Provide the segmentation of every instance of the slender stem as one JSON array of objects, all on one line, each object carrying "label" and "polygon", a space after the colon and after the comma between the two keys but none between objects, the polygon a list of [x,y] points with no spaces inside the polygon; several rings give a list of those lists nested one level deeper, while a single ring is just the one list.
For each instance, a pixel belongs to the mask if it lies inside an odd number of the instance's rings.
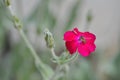
[{"label": "slender stem", "polygon": [[[50,76],[52,77],[48,80],[54,80],[57,74],[60,72],[61,68],[66,66],[67,64],[68,66],[68,62],[74,61],[78,58],[78,54],[77,53],[69,59],[64,62],[64,64],[62,64],[58,65],[56,69],[54,74],[52,75],[54,76]],[[55,55],[54,49],[51,49],[51,51],[54,57],[57,58],[55,57],[59,58]]]},{"label": "slender stem", "polygon": [[69,59],[68,58],[65,62],[64,60],[64,64],[66,64],[72,61],[74,62],[78,57],[78,53],[76,53],[76,54]]},{"label": "slender stem", "polygon": [[[17,29],[21,36],[25,42],[27,46],[31,52],[31,53],[37,61],[38,59],[41,64],[42,62],[39,58],[37,54],[30,43],[29,42],[24,33],[21,27],[20,29],[18,25],[15,24],[19,24],[21,23],[16,23],[18,22],[14,21],[14,17],[12,20],[15,27],[17,27]],[[15,16],[15,14],[10,4],[8,7],[8,8],[12,16]]]},{"label": "slender stem", "polygon": [[[10,7],[10,3],[9,6],[7,2],[6,6],[7,6],[9,11],[10,11],[12,17],[12,21],[14,26],[18,31],[20,35],[24,41],[26,45],[29,49],[31,52],[31,53],[35,60],[35,63],[36,67],[40,72],[41,73],[44,80],[48,80],[51,75],[52,77],[53,72],[54,73],[52,69],[52,67],[51,69],[48,65],[44,64],[38,56],[34,49],[28,40],[24,33],[22,29],[22,26],[19,19],[16,17],[13,11],[11,5]],[[10,0],[6,1],[9,2],[9,1]]]},{"label": "slender stem", "polygon": [[51,52],[53,56],[57,61],[58,57],[59,56],[56,56],[54,49],[54,48],[51,48]]},{"label": "slender stem", "polygon": [[69,66],[67,65],[65,65],[65,80],[68,80],[68,78]]},{"label": "slender stem", "polygon": [[49,80],[54,80],[56,76],[60,71],[62,67],[62,65],[58,65],[56,69],[54,74],[53,74]]},{"label": "slender stem", "polygon": [[31,53],[34,57],[35,59],[40,61],[41,64],[42,62],[35,51],[32,46],[29,42],[24,33],[22,29],[21,29],[19,30],[18,30],[20,34],[27,46],[31,52]]}]

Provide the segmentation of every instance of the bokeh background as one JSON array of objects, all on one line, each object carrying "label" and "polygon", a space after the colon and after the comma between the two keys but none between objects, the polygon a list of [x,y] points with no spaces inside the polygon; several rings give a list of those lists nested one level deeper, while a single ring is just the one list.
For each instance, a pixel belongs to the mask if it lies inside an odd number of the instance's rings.
[{"label": "bokeh background", "polygon": [[[59,55],[65,50],[64,42],[63,39],[63,35],[66,30],[70,30],[74,28],[74,27],[78,27],[80,31],[86,31],[88,30],[96,35],[97,38],[95,43],[97,47],[95,52],[91,54],[91,56],[84,58],[80,56],[79,57],[76,61],[69,64],[69,71],[67,75],[66,74],[67,78],[60,80],[120,80],[120,25],[120,0],[11,0],[12,7],[17,16],[21,19],[21,21],[23,24],[23,29],[28,39],[44,63],[48,64],[54,69],[56,68],[56,64],[54,64],[51,60],[52,55],[51,54],[49,50],[46,46],[44,39],[44,29],[47,28],[51,31],[54,37],[56,46],[55,49],[56,54]],[[14,29],[13,25],[10,18],[10,14],[6,7],[4,5],[4,0],[0,0],[0,80],[42,80],[40,73],[36,69],[34,64],[34,60],[25,44],[18,33],[16,29]],[[88,23],[88,18],[90,18],[90,20]]]}]

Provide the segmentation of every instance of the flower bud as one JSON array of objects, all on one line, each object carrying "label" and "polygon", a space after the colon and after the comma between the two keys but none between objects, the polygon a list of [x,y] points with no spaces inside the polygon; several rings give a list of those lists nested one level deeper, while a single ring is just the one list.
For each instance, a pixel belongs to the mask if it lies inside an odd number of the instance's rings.
[{"label": "flower bud", "polygon": [[19,30],[22,29],[22,25],[18,17],[14,16],[13,17],[15,28]]},{"label": "flower bud", "polygon": [[54,41],[54,39],[52,34],[47,28],[44,33],[45,33],[45,38],[46,44],[48,48],[53,48],[55,46]]}]

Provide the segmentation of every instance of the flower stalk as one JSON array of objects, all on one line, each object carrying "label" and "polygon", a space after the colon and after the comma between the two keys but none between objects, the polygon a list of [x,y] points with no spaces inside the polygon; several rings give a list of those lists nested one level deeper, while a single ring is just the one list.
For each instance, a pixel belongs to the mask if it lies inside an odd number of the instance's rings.
[{"label": "flower stalk", "polygon": [[[54,39],[52,33],[47,29],[46,28],[44,32],[45,34],[45,39],[47,47],[49,48],[52,54],[53,58],[52,60],[53,62],[58,64],[56,68],[55,73],[51,76],[49,80],[59,80],[57,79],[66,75],[64,74],[66,73],[69,71],[67,70],[66,69],[66,66],[68,66],[68,63],[77,59],[78,54],[72,55],[73,56],[69,55],[68,51],[63,52],[60,56],[57,56],[54,50],[55,42],[54,44]],[[62,69],[64,69],[64,71],[67,71],[64,73],[63,74]]]},{"label": "flower stalk", "polygon": [[19,33],[21,37],[24,41],[26,45],[29,49],[31,52],[31,53],[35,60],[35,63],[36,67],[40,72],[44,80],[50,80],[48,79],[52,76],[50,75],[53,75],[54,72],[53,71],[49,66],[45,64],[41,61],[40,57],[38,57],[38,56],[34,49],[28,40],[24,33],[22,29],[22,25],[19,19],[18,17],[17,19],[17,17],[13,11],[11,5],[10,4],[10,0],[5,0],[5,4],[8,8],[8,9],[10,12],[12,17],[12,21],[14,25],[14,26],[17,30]]},{"label": "flower stalk", "polygon": [[58,59],[58,55],[57,57],[54,50],[54,48],[51,48],[51,52],[53,56],[53,57],[56,61]]}]

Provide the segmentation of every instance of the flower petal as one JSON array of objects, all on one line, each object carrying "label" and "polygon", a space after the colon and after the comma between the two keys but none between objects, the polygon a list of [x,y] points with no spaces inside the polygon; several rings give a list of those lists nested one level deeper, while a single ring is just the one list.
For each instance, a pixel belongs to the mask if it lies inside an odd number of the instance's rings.
[{"label": "flower petal", "polygon": [[86,45],[90,51],[90,52],[94,52],[96,48],[95,44],[93,43],[86,43]]},{"label": "flower petal", "polygon": [[73,31],[77,36],[81,36],[83,33],[78,30],[78,28],[74,28]]},{"label": "flower petal", "polygon": [[84,37],[86,41],[93,42],[95,41],[96,37],[95,35],[89,32],[84,32],[83,34],[83,38]]},{"label": "flower petal", "polygon": [[78,45],[77,41],[68,41],[65,43],[66,45],[67,50],[71,53],[69,54],[74,54],[76,52]]},{"label": "flower petal", "polygon": [[64,40],[69,41],[76,40],[78,38],[76,34],[72,31],[68,31],[66,32],[65,32],[64,36]]},{"label": "flower petal", "polygon": [[87,46],[83,45],[85,44],[80,44],[78,48],[78,50],[79,54],[80,54],[84,57],[86,57],[90,55],[90,51]]}]

